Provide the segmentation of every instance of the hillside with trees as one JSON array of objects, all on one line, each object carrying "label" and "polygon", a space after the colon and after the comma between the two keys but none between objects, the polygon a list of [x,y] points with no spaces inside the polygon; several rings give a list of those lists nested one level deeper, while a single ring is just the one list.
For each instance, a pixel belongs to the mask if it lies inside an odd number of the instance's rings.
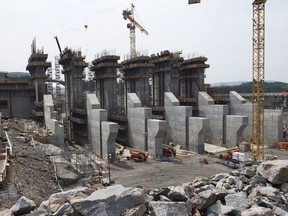
[{"label": "hillside with trees", "polygon": [[[239,85],[232,85],[234,86],[225,85],[214,87],[211,88],[211,91],[219,93],[229,93],[229,91],[235,91],[239,93],[252,93],[252,82],[245,82]],[[288,89],[288,83],[280,82],[265,82],[265,92],[269,93],[276,92],[282,92],[287,89]]]}]

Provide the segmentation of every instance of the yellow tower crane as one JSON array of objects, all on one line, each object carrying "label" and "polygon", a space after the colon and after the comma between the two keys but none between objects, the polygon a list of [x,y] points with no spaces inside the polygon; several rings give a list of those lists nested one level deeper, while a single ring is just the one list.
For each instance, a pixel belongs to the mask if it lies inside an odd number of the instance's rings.
[{"label": "yellow tower crane", "polygon": [[[254,0],[252,4],[253,6],[253,35],[252,39],[253,43],[253,62],[252,69],[252,152],[256,160],[264,159],[264,78],[265,46],[265,4],[267,0]],[[188,0],[188,4],[200,3],[200,0]]]},{"label": "yellow tower crane", "polygon": [[257,160],[264,159],[264,70],[265,54],[264,50],[265,46],[265,6],[266,0],[254,0],[253,5],[253,52],[253,67],[252,71],[253,75],[252,86],[252,152],[255,156]]},{"label": "yellow tower crane", "polygon": [[140,31],[146,34],[147,35],[149,34],[134,18],[134,9],[135,7],[132,3],[131,6],[131,10],[128,9],[124,10],[122,14],[124,19],[126,20],[129,19],[130,21],[131,22],[127,24],[127,28],[131,29],[130,30],[130,57],[132,58],[136,57],[136,38],[135,29],[136,27],[140,29]]}]

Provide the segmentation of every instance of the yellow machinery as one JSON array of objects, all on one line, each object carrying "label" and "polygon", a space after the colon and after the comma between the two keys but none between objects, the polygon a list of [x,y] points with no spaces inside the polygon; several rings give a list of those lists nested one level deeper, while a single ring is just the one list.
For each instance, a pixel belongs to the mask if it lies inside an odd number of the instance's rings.
[{"label": "yellow machinery", "polygon": [[[252,4],[253,6],[253,38],[252,36],[253,44],[253,55],[252,78],[252,152],[256,160],[264,159],[264,59],[265,51],[264,53],[265,37],[265,6],[266,0],[254,0]],[[188,3],[191,4],[200,3],[200,0],[188,0]]]},{"label": "yellow machinery", "polygon": [[146,34],[147,35],[149,34],[134,18],[134,7],[135,7],[132,3],[131,6],[131,10],[125,9],[122,14],[124,19],[126,20],[129,19],[131,23],[127,24],[127,28],[131,29],[130,30],[130,57],[132,58],[136,57],[136,40],[135,29],[136,27],[140,29],[140,31]]},{"label": "yellow machinery", "polygon": [[264,61],[265,29],[265,6],[266,0],[254,0],[253,5],[253,69],[252,92],[252,152],[254,155],[256,160],[264,159]]}]

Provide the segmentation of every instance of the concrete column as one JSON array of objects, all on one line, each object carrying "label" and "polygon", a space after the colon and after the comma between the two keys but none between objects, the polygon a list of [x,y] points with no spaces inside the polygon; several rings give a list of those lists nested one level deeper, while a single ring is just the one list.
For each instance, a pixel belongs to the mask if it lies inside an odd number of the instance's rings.
[{"label": "concrete column", "polygon": [[[283,111],[281,110],[271,110],[265,109],[264,112],[264,144],[270,147],[277,147],[277,143],[282,140],[283,140]],[[230,114],[236,115],[247,116],[248,118],[248,126],[244,129],[243,134],[243,136],[246,141],[250,141],[252,137],[252,104],[247,102],[245,99],[236,92],[232,90],[229,94],[230,100]]]},{"label": "concrete column", "polygon": [[43,97],[44,103],[44,119],[47,130],[48,129],[53,132],[55,130],[54,125],[53,123],[52,125],[52,119],[56,119],[57,113],[58,112],[54,111],[54,106],[53,102],[52,95],[44,95],[44,99]]},{"label": "concrete column", "polygon": [[147,133],[147,120],[152,118],[152,109],[150,108],[143,108],[141,102],[135,93],[128,93],[127,96],[127,107],[128,129],[128,136],[129,142],[131,147],[139,150],[146,151],[148,150]]},{"label": "concrete column", "polygon": [[108,156],[111,155],[110,160],[110,162],[114,162],[115,161],[116,149],[115,144],[118,132],[118,124],[113,122],[104,121],[100,124],[102,125],[101,131],[102,135],[102,151],[103,159],[108,160]]},{"label": "concrete column", "polygon": [[167,138],[173,140],[174,144],[177,145],[177,144],[181,145],[183,149],[187,149],[189,144],[188,139],[188,117],[192,117],[192,107],[190,106],[180,106],[180,104],[178,100],[174,95],[172,92],[165,92],[164,97],[165,114],[165,118],[167,122]]},{"label": "concrete column", "polygon": [[52,135],[49,142],[56,145],[61,148],[63,148],[65,147],[64,140],[64,130],[63,126],[59,124],[58,120],[56,119],[57,115],[57,113],[58,112],[54,111],[54,106],[53,102],[52,95],[45,95],[43,96],[44,104],[44,116],[46,128],[50,130],[52,134]]},{"label": "concrete column", "polygon": [[160,120],[149,119],[148,122],[148,154],[155,158],[162,158],[163,154],[162,148],[163,138],[164,134],[166,130],[166,121]]},{"label": "concrete column", "polygon": [[106,121],[108,120],[107,111],[103,109],[100,109],[100,104],[98,99],[95,94],[87,94],[86,99],[87,112],[88,134],[88,138],[89,142],[92,146],[93,150],[93,152],[101,157],[103,156],[102,153],[102,146],[101,127],[101,123],[102,121]]},{"label": "concrete column", "polygon": [[190,117],[189,120],[189,148],[186,150],[192,151],[199,154],[204,154],[205,152],[205,148],[204,150],[205,144],[205,136],[207,133],[209,129],[209,119],[207,118],[194,117]]},{"label": "concrete column", "polygon": [[39,102],[38,97],[39,97],[38,94],[38,88],[37,81],[38,80],[34,81],[35,92],[36,98],[36,102],[38,103]]},{"label": "concrete column", "polygon": [[225,116],[229,114],[229,106],[227,105],[216,105],[214,104],[214,100],[205,92],[198,92],[198,101],[199,113],[199,117],[209,118],[210,122],[210,127],[211,129],[209,133],[206,138],[207,138],[207,142],[218,145],[224,142],[225,125]]},{"label": "concrete column", "polygon": [[243,142],[243,132],[246,127],[247,127],[248,123],[248,118],[247,116],[231,115],[227,115],[226,118],[226,136],[225,141],[227,149],[228,148],[237,147],[242,140]]}]

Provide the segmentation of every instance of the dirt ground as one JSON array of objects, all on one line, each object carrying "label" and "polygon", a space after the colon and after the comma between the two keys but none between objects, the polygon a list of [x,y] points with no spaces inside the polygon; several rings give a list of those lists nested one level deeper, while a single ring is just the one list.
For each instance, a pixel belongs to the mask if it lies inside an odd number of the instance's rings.
[{"label": "dirt ground", "polygon": [[[148,158],[147,162],[136,162],[132,160],[128,160],[124,157],[110,165],[111,180],[118,184],[129,187],[141,186],[149,190],[158,187],[173,186],[180,185],[185,182],[191,182],[195,177],[202,176],[209,177],[217,173],[233,171],[220,163],[220,159],[216,156],[208,158],[209,164],[203,164],[199,163],[199,159],[208,157],[205,155],[199,155],[179,150],[175,158],[171,158],[161,161]],[[38,205],[52,194],[60,190],[55,179],[54,167],[49,158],[45,152],[35,152],[35,149],[30,145],[20,133],[13,129],[9,129],[9,133],[13,146],[13,156],[10,162],[8,181],[0,191],[0,198],[1,204],[14,204],[18,197],[23,195],[33,200]],[[277,149],[265,149],[265,153],[276,156],[280,159],[288,159],[288,151],[281,151]],[[16,195],[15,200],[11,199],[11,193],[7,199],[7,193],[8,189]],[[286,111],[284,119],[288,123],[288,115]],[[3,198],[6,194],[7,201]],[[84,186],[81,182],[79,185]]]},{"label": "dirt ground", "polygon": [[[123,158],[120,162],[116,162],[111,165],[111,179],[120,184],[133,187],[140,186],[148,189],[152,189],[157,187],[176,186],[186,182],[191,182],[195,177],[200,176],[209,177],[215,174],[223,172],[229,172],[233,170],[219,163],[224,161],[215,156],[208,159],[210,164],[201,164],[199,161],[200,158],[207,157],[207,155],[188,154],[185,152],[178,152],[175,158],[171,158],[167,161],[156,161],[152,159],[148,159],[147,162],[137,162]],[[267,154],[270,154],[279,158],[277,159],[288,159],[288,151],[281,151],[277,149],[266,149]]]}]

